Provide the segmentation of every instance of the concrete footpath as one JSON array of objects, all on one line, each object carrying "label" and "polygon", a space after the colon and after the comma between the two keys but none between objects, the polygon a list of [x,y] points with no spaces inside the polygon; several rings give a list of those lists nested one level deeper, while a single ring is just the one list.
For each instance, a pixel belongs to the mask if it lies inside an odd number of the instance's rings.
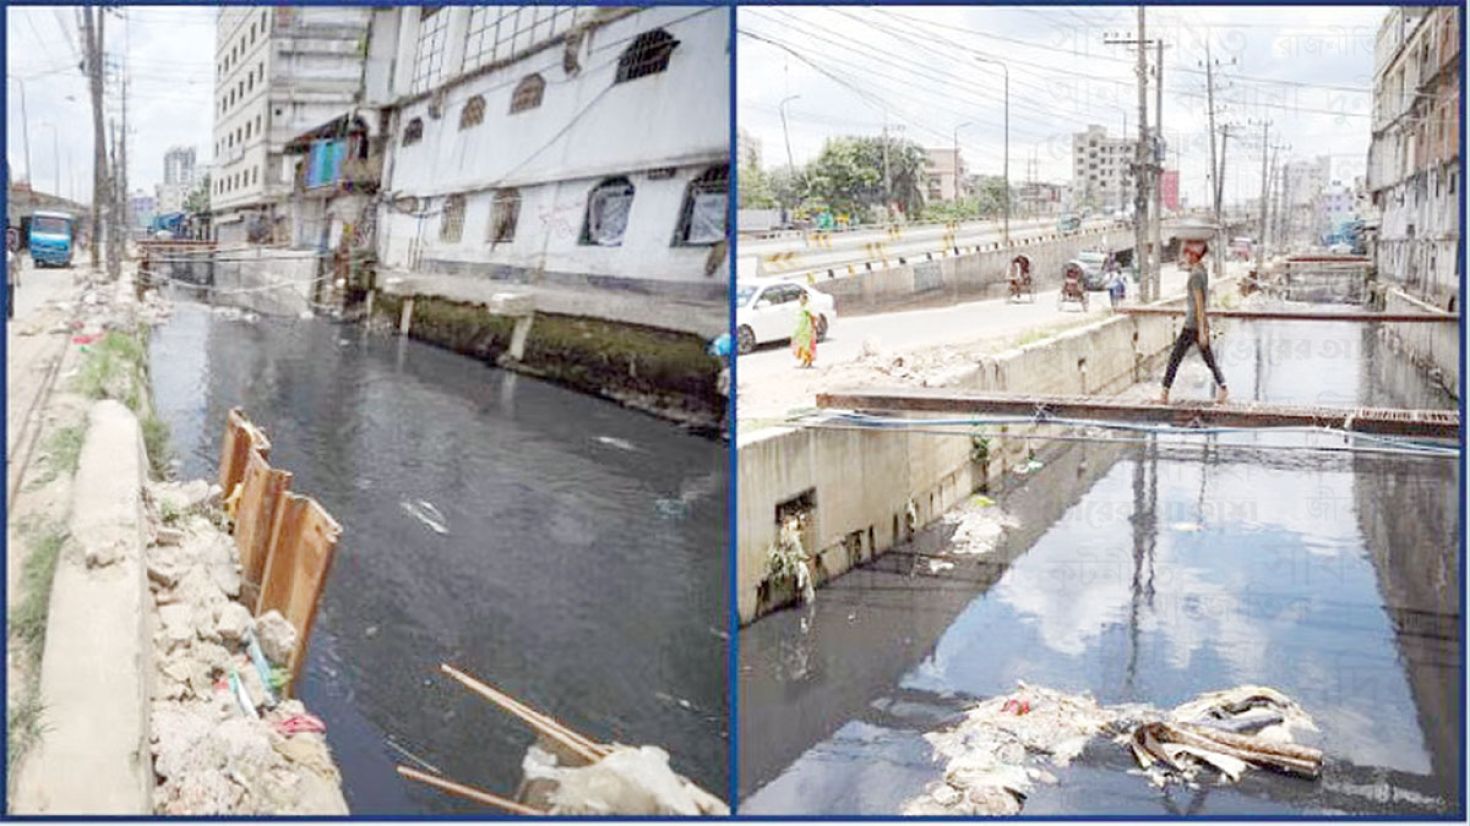
[{"label": "concrete footpath", "polygon": [[151,813],[152,765],[148,750],[149,628],[143,557],[143,511],[141,494],[146,464],[141,433],[136,417],[118,401],[102,401],[93,406],[73,489],[71,540],[63,548],[54,576],[40,680],[40,700],[46,710],[45,729],[16,778],[12,809],[15,814],[141,815]]}]

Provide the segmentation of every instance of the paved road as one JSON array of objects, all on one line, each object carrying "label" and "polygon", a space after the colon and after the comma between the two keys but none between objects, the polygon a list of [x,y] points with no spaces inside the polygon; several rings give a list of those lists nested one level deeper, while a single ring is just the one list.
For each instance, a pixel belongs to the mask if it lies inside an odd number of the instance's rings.
[{"label": "paved road", "polygon": [[53,333],[49,330],[67,317],[52,302],[70,300],[80,291],[73,281],[74,271],[58,269],[34,270],[28,259],[22,256],[21,282],[16,291],[15,317],[7,322],[7,411],[7,429],[6,450],[9,490],[14,488],[12,475],[20,469],[13,464],[18,452],[25,452],[21,437],[26,431],[26,424],[41,405],[37,404],[47,376],[65,352],[68,336],[64,333]]},{"label": "paved road", "polygon": [[[1053,291],[1038,294],[1035,303],[1009,303],[1005,298],[971,301],[944,307],[841,318],[831,329],[828,340],[819,344],[816,370],[799,369],[786,343],[767,345],[739,359],[738,370],[739,387],[738,412],[741,419],[778,417],[791,409],[812,405],[815,393],[841,385],[850,387],[866,378],[857,368],[863,356],[865,340],[887,357],[906,356],[937,348],[968,349],[1000,349],[1032,331],[1044,331],[1108,314],[1109,304],[1106,292],[1091,292],[1087,316],[1072,302],[1059,309]],[[1170,265],[1164,267],[1162,289],[1165,297],[1182,295],[1187,274]],[[1228,272],[1236,274],[1234,264]]]}]

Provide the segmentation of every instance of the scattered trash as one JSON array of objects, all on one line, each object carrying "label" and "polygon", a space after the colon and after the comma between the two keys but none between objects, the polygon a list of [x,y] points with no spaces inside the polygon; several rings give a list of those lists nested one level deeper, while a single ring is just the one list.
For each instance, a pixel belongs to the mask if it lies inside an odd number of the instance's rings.
[{"label": "scattered trash", "polygon": [[1077,695],[1020,683],[1016,692],[975,704],[957,725],[924,735],[945,767],[943,779],[930,783],[922,794],[904,806],[904,815],[1012,815],[1020,812],[1034,782],[1058,783],[1041,761],[1065,768],[1095,739],[1104,736],[1129,749],[1150,781],[1161,788],[1171,782],[1193,783],[1201,770],[1211,769],[1225,782],[1234,782],[1251,768],[1264,768],[1304,778],[1320,777],[1322,762],[1321,750],[1292,743],[1293,731],[1316,731],[1310,717],[1294,702],[1274,689],[1250,685],[1203,694],[1169,712],[1142,705],[1101,706],[1089,695]]},{"label": "scattered trash", "polygon": [[432,504],[424,500],[419,500],[415,502],[403,501],[399,503],[404,511],[418,520],[437,534],[444,535],[448,534],[447,522],[441,512]]},{"label": "scattered trash", "polygon": [[290,735],[302,733],[323,733],[327,730],[325,723],[315,716],[307,713],[299,713],[273,721],[273,728],[282,735]]},{"label": "scattered trash", "polygon": [[1190,533],[1202,531],[1202,525],[1196,522],[1175,522],[1168,525],[1169,530],[1177,532]]},{"label": "scattered trash", "polygon": [[790,514],[781,524],[777,541],[768,550],[764,581],[775,583],[794,582],[801,603],[809,603],[815,601],[815,591],[809,557],[803,545],[801,535],[805,514]]},{"label": "scattered trash", "polygon": [[971,502],[978,507],[987,508],[995,505],[995,501],[991,498],[982,494],[976,494],[971,498]]},{"label": "scattered trash", "polygon": [[727,816],[730,808],[722,801],[671,769],[668,753],[659,747],[598,743],[448,664],[443,664],[440,669],[458,682],[531,727],[540,738],[528,750],[523,762],[524,777],[514,798],[505,797],[402,765],[396,767],[400,775],[455,795],[516,814],[560,815]]},{"label": "scattered trash", "polygon": [[635,452],[639,449],[629,441],[619,438],[607,436],[597,436],[596,441],[601,444],[605,445],[629,452]]},{"label": "scattered trash", "polygon": [[926,559],[930,574],[938,574],[955,568],[955,563],[944,560],[931,558]]},{"label": "scattered trash", "polygon": [[1014,520],[997,509],[985,511],[962,509],[948,512],[941,519],[944,524],[956,526],[950,537],[950,552],[957,555],[982,556],[993,552],[1003,537],[1006,529],[1015,526]]}]

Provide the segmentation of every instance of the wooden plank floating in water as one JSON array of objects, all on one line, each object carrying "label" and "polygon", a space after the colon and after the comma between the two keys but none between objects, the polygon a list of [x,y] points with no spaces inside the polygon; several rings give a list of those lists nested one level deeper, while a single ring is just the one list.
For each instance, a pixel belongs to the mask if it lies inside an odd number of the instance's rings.
[{"label": "wooden plank floating in water", "polygon": [[547,815],[546,811],[525,805],[516,801],[464,784],[426,773],[410,767],[399,765],[395,768],[401,776],[434,787],[451,794],[514,814],[525,815]]},{"label": "wooden plank floating in water", "polygon": [[1268,404],[1252,402],[1217,404],[1201,401],[1157,402],[1083,396],[1049,396],[984,392],[961,392],[937,388],[906,388],[902,389],[837,391],[817,394],[816,403],[820,408],[878,412],[907,412],[961,414],[995,414],[1078,419],[1168,424],[1183,428],[1216,426],[1235,427],[1275,427],[1288,426],[1325,427],[1379,435],[1456,439],[1460,437],[1460,418],[1457,410],[1405,410],[1378,408],[1340,408]]},{"label": "wooden plank floating in water", "polygon": [[[1447,313],[1383,313],[1358,311],[1338,312],[1212,309],[1207,311],[1207,316],[1212,319],[1226,318],[1248,320],[1338,321],[1405,323],[1459,323],[1458,315]],[[1130,315],[1183,316],[1187,310],[1181,307],[1133,306],[1117,308],[1117,312]]]}]

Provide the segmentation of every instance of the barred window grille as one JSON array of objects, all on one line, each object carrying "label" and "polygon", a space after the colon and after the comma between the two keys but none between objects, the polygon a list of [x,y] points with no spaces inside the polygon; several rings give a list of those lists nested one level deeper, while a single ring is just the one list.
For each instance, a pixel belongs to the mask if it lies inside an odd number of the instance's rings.
[{"label": "barred window grille", "polygon": [[633,184],[625,177],[606,179],[593,189],[589,197],[583,228],[579,242],[584,245],[620,246],[626,231],[635,191]]},{"label": "barred window grille", "polygon": [[533,47],[568,31],[575,22],[577,8],[573,6],[527,5],[523,6],[478,6],[471,9],[466,31],[465,54],[465,69],[469,70],[488,64],[503,61],[525,53]]},{"label": "barred window grille", "polygon": [[449,15],[443,12],[443,7],[424,7],[421,12],[422,16],[418,35],[411,89],[416,93],[425,91],[438,85],[444,78]]},{"label": "barred window grille", "polygon": [[687,188],[675,237],[675,244],[687,246],[713,245],[725,239],[728,208],[729,164],[722,164],[708,169],[692,180]]},{"label": "barred window grille", "polygon": [[485,109],[485,101],[483,96],[475,95],[466,102],[461,112],[459,127],[462,130],[479,125],[483,121]]},{"label": "barred window grille", "polygon": [[409,121],[404,130],[402,141],[402,145],[406,147],[414,144],[420,141],[423,136],[424,127],[422,118],[416,117]]},{"label": "barred window grille", "polygon": [[453,243],[460,241],[462,235],[465,213],[465,196],[460,193],[446,197],[441,222],[440,237],[442,241]]},{"label": "barred window grille", "polygon": [[679,45],[678,41],[662,29],[656,29],[638,34],[620,57],[615,82],[620,83],[666,71],[672,51]]},{"label": "barred window grille", "polygon": [[511,114],[539,107],[542,101],[545,85],[543,78],[538,74],[533,74],[520,81],[514,90],[509,110]]},{"label": "barred window grille", "polygon": [[489,241],[492,245],[513,241],[515,234],[521,202],[520,193],[516,188],[497,190],[494,196],[491,221],[489,231]]}]

